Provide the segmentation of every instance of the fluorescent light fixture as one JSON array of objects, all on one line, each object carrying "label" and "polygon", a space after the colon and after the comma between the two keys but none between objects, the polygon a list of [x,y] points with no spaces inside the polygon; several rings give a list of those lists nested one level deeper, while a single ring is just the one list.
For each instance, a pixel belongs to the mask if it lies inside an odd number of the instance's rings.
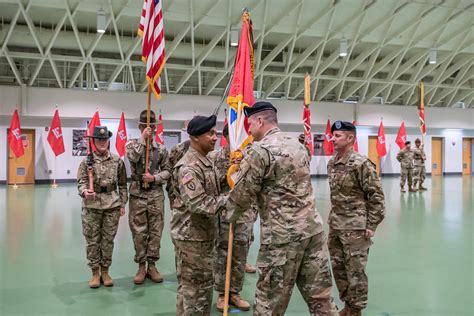
[{"label": "fluorescent light fixture", "polygon": [[230,31],[230,46],[237,47],[239,42],[239,29],[236,27],[232,27]]},{"label": "fluorescent light fixture", "polygon": [[347,39],[343,38],[340,41],[340,51],[339,55],[340,57],[344,57],[347,56],[347,47],[348,47],[347,43]]},{"label": "fluorescent light fixture", "polygon": [[432,48],[429,52],[429,64],[436,64],[437,60],[437,51],[433,49]]},{"label": "fluorescent light fixture", "polygon": [[101,8],[97,11],[97,33],[105,33],[106,29],[106,15],[105,11]]}]

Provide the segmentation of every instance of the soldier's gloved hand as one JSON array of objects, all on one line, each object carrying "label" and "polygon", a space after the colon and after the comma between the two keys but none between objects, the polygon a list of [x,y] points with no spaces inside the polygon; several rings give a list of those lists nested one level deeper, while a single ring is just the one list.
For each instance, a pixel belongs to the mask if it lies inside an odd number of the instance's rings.
[{"label": "soldier's gloved hand", "polygon": [[120,216],[124,216],[125,214],[125,208],[121,207],[120,210]]},{"label": "soldier's gloved hand", "polygon": [[142,178],[145,183],[150,183],[155,181],[155,177],[149,173],[145,173]]},{"label": "soldier's gloved hand", "polygon": [[152,137],[152,131],[151,127],[146,127],[143,131],[141,137],[145,140],[149,138],[151,139]]},{"label": "soldier's gloved hand", "polygon": [[370,238],[374,236],[375,234],[375,232],[369,229],[366,229],[365,232],[365,236],[368,238]]},{"label": "soldier's gloved hand", "polygon": [[231,164],[240,164],[243,159],[243,154],[241,150],[239,149],[235,151],[230,155]]},{"label": "soldier's gloved hand", "polygon": [[96,197],[96,193],[92,191],[90,191],[87,189],[83,191],[84,197],[88,200],[94,200]]}]

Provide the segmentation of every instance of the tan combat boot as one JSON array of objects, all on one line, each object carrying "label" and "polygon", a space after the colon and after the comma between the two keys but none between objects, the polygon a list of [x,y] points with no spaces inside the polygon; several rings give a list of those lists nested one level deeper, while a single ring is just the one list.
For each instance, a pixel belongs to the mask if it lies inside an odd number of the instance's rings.
[{"label": "tan combat boot", "polygon": [[417,192],[417,189],[415,187],[409,186],[409,192]]},{"label": "tan combat boot", "polygon": [[163,279],[161,275],[158,271],[154,263],[148,263],[148,268],[146,276],[154,282],[156,283],[160,283],[164,280]]},{"label": "tan combat boot", "polygon": [[220,312],[223,312],[224,310],[224,301],[225,303],[224,297],[225,299],[224,294],[219,294],[216,305],[216,309]]},{"label": "tan combat boot", "polygon": [[243,311],[248,311],[250,308],[250,304],[245,300],[241,298],[239,294],[233,293],[231,293],[230,298],[230,304],[235,306],[239,309]]},{"label": "tan combat boot", "polygon": [[108,273],[108,267],[101,267],[101,280],[104,285],[104,286],[109,287],[114,285],[113,282],[113,280]]},{"label": "tan combat boot", "polygon": [[146,263],[140,263],[139,266],[139,268],[134,278],[134,283],[138,285],[144,283],[146,275]]},{"label": "tan combat boot", "polygon": [[405,193],[406,191],[405,192],[404,186],[400,186],[400,191],[401,193]]},{"label": "tan combat boot", "polygon": [[247,263],[245,265],[245,272],[248,273],[256,273],[256,267],[253,266]]},{"label": "tan combat boot", "polygon": [[423,187],[421,183],[420,182],[419,188],[420,192],[421,190],[425,191],[428,189],[424,187]]},{"label": "tan combat boot", "polygon": [[89,282],[89,287],[92,288],[99,288],[100,286],[100,279],[99,268],[93,268],[92,271],[92,277]]}]

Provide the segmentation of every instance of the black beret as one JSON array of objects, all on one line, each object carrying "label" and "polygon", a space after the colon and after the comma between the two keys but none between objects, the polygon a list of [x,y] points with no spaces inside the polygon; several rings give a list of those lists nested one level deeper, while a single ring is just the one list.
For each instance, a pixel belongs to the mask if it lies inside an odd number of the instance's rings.
[{"label": "black beret", "polygon": [[331,129],[331,133],[333,133],[335,131],[351,131],[355,132],[356,130],[355,126],[351,122],[343,121],[335,121],[332,126]]},{"label": "black beret", "polygon": [[254,104],[254,105],[250,107],[245,107],[244,110],[244,115],[247,117],[249,117],[254,114],[264,111],[271,110],[275,112],[276,114],[277,110],[271,103],[264,101],[259,101],[255,103]]},{"label": "black beret", "polygon": [[405,144],[406,145],[411,144],[411,141],[405,141],[404,145]]},{"label": "black beret", "polygon": [[209,131],[214,127],[216,126],[216,119],[217,119],[216,115],[212,115],[208,117],[207,116],[203,116],[197,115],[190,120],[187,127],[187,133],[192,136],[199,136]]},{"label": "black beret", "polygon": [[106,126],[95,126],[93,132],[93,134],[89,136],[85,136],[88,137],[99,139],[110,139],[108,138],[112,137],[112,132],[108,130]]}]

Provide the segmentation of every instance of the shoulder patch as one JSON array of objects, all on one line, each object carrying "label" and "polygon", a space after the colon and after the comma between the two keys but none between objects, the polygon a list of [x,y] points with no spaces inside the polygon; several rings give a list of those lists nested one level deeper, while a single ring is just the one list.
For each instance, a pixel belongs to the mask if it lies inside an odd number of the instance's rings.
[{"label": "shoulder patch", "polygon": [[182,181],[183,186],[184,185],[191,181],[192,179],[193,181],[193,176],[189,173],[188,173],[184,175],[181,181]]}]

